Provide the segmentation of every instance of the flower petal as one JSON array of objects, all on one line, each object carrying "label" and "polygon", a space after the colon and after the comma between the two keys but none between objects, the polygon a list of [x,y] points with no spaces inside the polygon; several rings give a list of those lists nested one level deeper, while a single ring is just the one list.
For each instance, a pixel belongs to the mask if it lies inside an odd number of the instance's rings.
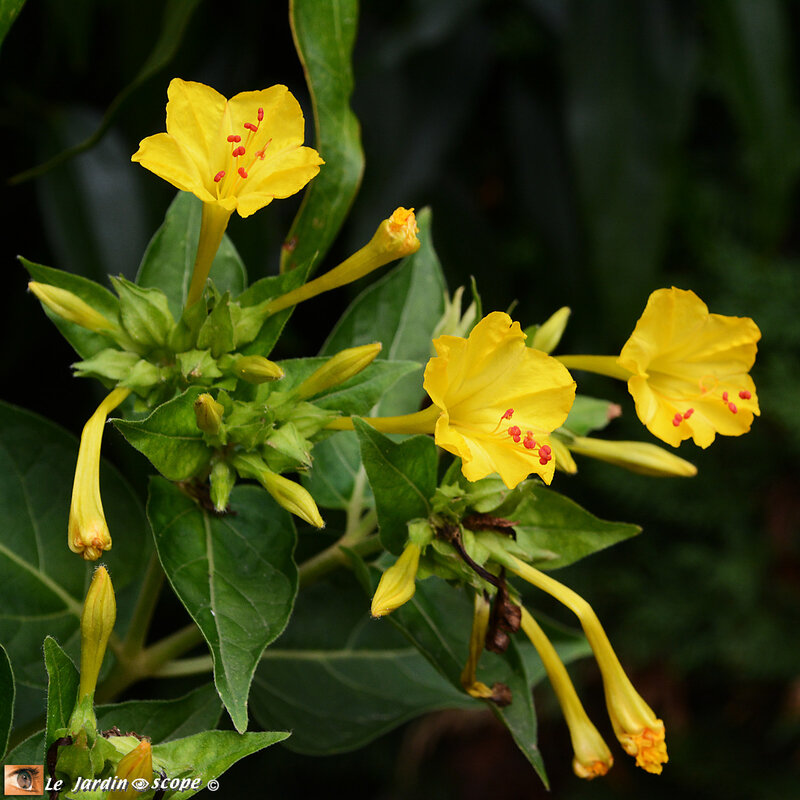
[{"label": "flower petal", "polygon": [[198,171],[197,165],[168,133],[160,133],[141,140],[139,149],[132,157],[132,161],[140,163],[146,168],[183,191],[191,192],[205,202],[213,202],[216,198],[206,189],[202,177]]}]

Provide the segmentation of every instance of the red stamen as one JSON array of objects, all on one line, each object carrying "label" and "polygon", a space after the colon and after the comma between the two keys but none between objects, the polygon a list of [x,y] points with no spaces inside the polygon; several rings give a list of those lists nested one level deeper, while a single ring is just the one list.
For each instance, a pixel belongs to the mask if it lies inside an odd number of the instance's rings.
[{"label": "red stamen", "polygon": [[248,174],[247,173],[243,167],[239,167],[237,171],[239,175],[243,178],[247,178]]},{"label": "red stamen", "polygon": [[729,404],[728,402],[728,407],[731,412],[731,413],[736,414],[738,410],[736,405],[732,402],[730,402]]},{"label": "red stamen", "polygon": [[548,461],[549,463],[550,458],[551,457],[543,455],[539,458],[539,462],[542,466],[547,465]]},{"label": "red stamen", "polygon": [[510,426],[508,429],[508,434],[513,437],[520,436],[521,434],[521,429],[517,426]]},{"label": "red stamen", "polygon": [[257,116],[259,122],[263,121],[264,116],[264,112],[263,108],[259,107],[258,109]]},{"label": "red stamen", "polygon": [[219,182],[225,177],[226,173],[225,171],[219,171],[214,177],[214,181],[218,183]]},{"label": "red stamen", "polygon": [[743,390],[739,392],[739,397],[742,399],[747,400],[751,399],[752,396],[750,391],[747,390]]},{"label": "red stamen", "polygon": [[723,391],[722,396],[723,401],[727,403],[728,401],[728,393],[727,391]]},{"label": "red stamen", "polygon": [[513,415],[514,411],[514,409],[512,408],[508,408],[504,413],[501,418],[501,420],[506,419],[511,419]]},{"label": "red stamen", "polygon": [[240,146],[239,147],[234,149],[232,152],[232,156],[234,157],[238,157],[244,155],[246,151],[244,146]]},{"label": "red stamen", "polygon": [[255,124],[249,122],[245,122],[247,123],[244,123],[244,128],[249,130],[253,132],[257,132],[258,128]]},{"label": "red stamen", "polygon": [[523,444],[526,449],[534,449],[536,445],[535,441],[532,439],[525,438],[527,439],[524,439]]},{"label": "red stamen", "polygon": [[540,454],[549,457],[551,454],[551,450],[550,446],[546,445],[542,445],[540,448]]},{"label": "red stamen", "polygon": [[263,150],[255,152],[256,157],[262,160],[264,159],[264,150]]},{"label": "red stamen", "polygon": [[237,135],[230,135],[227,137],[227,141],[231,143],[237,143],[241,141],[241,136]]},{"label": "red stamen", "polygon": [[684,419],[689,419],[694,412],[694,408],[689,408],[684,414]]}]

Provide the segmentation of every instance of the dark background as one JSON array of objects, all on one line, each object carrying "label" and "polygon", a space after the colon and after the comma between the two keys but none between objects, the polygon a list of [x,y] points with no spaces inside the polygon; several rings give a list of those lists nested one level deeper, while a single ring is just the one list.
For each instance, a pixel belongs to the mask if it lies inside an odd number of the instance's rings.
[{"label": "dark background", "polygon": [[[558,486],[601,517],[638,522],[645,535],[574,566],[559,576],[592,601],[635,683],[666,722],[670,761],[660,779],[639,772],[615,745],[616,765],[606,778],[586,784],[571,776],[569,739],[548,686],[537,689],[542,745],[556,798],[790,798],[800,796],[800,363],[798,183],[800,136],[797,89],[800,8],[777,0],[658,1],[416,0],[403,3],[364,3],[355,59],[354,108],[361,121],[366,158],[364,182],[350,219],[326,262],[330,266],[360,246],[395,206],[433,206],[435,243],[452,289],[476,276],[486,311],[509,307],[524,325],[542,320],[563,304],[574,309],[562,352],[618,353],[653,289],[673,285],[695,290],[716,313],[752,316],[764,333],[754,374],[763,413],[747,437],[719,440],[706,452],[685,443],[679,453],[701,469],[695,480],[655,480],[582,461],[578,478],[558,478]],[[88,153],[38,178],[3,189],[2,399],[26,406],[78,433],[97,399],[95,386],[69,377],[73,354],[25,291],[26,278],[14,255],[100,279],[108,272],[132,276],[175,191],[128,160],[142,138],[163,129],[166,86],[173,75],[206,82],[226,95],[279,82],[288,84],[311,117],[302,72],[293,50],[284,2],[200,3],[170,65],[128,97],[105,138]],[[0,112],[3,178],[9,178],[90,134],[115,96],[136,75],[160,28],[163,4],[155,1],[45,0],[27,5],[0,49]],[[276,748],[250,758],[223,776],[221,798],[247,795],[242,782],[264,781],[269,797],[304,797],[346,789],[353,797],[531,798],[547,795],[508,737],[488,716],[443,713],[419,720],[355,754],[311,760]],[[276,272],[280,244],[300,199],[293,197],[228,228],[253,279]],[[357,285],[298,309],[278,357],[315,353]],[[620,402],[626,411],[610,435],[651,440],[636,418],[623,384],[587,377],[580,390]],[[593,719],[604,720],[602,691],[592,662],[571,668]],[[138,458],[110,440],[108,453],[140,489],[147,469]]]}]

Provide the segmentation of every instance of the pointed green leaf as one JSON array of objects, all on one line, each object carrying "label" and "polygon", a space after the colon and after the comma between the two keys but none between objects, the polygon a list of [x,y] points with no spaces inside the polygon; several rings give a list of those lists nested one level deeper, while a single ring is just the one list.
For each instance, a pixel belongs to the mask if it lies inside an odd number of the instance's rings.
[{"label": "pointed green leaf", "polygon": [[437,460],[435,443],[429,436],[414,436],[396,444],[357,417],[354,421],[361,448],[361,455],[375,500],[382,544],[391,552],[398,554],[403,550],[407,539],[407,522],[412,519],[428,517],[431,513],[430,500],[437,488]]},{"label": "pointed green leaf", "polygon": [[4,760],[6,764],[41,764],[44,762],[45,752],[44,744],[45,740],[45,731],[41,730],[28,737],[7,754]]},{"label": "pointed green leaf", "polygon": [[202,325],[198,334],[197,347],[201,349],[209,349],[216,359],[223,354],[231,351],[234,347],[234,332],[229,303],[229,295],[225,294],[216,304]]},{"label": "pointed green leaf", "polygon": [[[187,192],[178,192],[167,212],[163,223],[153,237],[142,260],[137,277],[137,283],[142,286],[158,288],[167,296],[172,314],[177,320],[185,303],[191,281],[199,236],[201,220],[202,201]],[[221,292],[230,291],[234,296],[243,291],[246,285],[246,271],[238,253],[226,233],[215,257],[209,277]]]},{"label": "pointed green leaf", "polygon": [[0,44],[4,40],[14,22],[25,4],[25,0],[3,0],[0,4]]},{"label": "pointed green leaf", "polygon": [[[66,539],[68,515],[78,442],[72,435],[43,418],[0,402],[0,517],[3,521],[3,536],[0,542],[0,583],[5,589],[0,626],[0,639],[5,645],[13,663],[17,685],[16,725],[21,725],[43,713],[46,681],[41,655],[41,642],[47,634],[57,637],[69,654],[77,659],[79,648],[79,621],[83,600],[95,566],[68,551]],[[150,551],[143,512],[134,495],[115,469],[102,462],[100,482],[106,516],[113,539],[113,549],[103,554],[103,561],[112,576],[118,603],[118,633],[123,629],[137,583]],[[106,437],[115,435],[109,430]]]},{"label": "pointed green leaf", "polygon": [[197,426],[194,403],[203,391],[202,387],[192,387],[179,396],[161,405],[143,420],[112,419],[114,424],[132,446],[144,454],[165,477],[175,481],[189,479],[202,470],[211,457],[211,451],[204,441],[202,432]]},{"label": "pointed green leaf", "polygon": [[[119,300],[108,289],[95,282],[80,276],[34,263],[20,256],[20,261],[34,280],[70,291],[82,299],[93,308],[113,322],[117,322],[119,318]],[[64,319],[43,307],[46,314],[53,322],[64,337],[82,358],[87,359],[112,345],[111,339],[101,334],[96,333]]]},{"label": "pointed green leaf", "polygon": [[0,758],[4,757],[13,720],[15,697],[15,682],[11,662],[5,649],[0,643]]},{"label": "pointed green leaf", "polygon": [[46,736],[45,740],[47,748],[57,738],[55,732],[67,726],[76,701],[79,682],[79,673],[74,663],[54,638],[47,636],[44,641],[44,657],[48,678],[47,710],[46,721]]},{"label": "pointed green leaf", "polygon": [[124,278],[111,276],[111,280],[120,299],[120,319],[124,328],[134,341],[141,346],[143,352],[166,345],[169,335],[175,326],[175,320],[169,309],[166,295],[159,289],[141,287],[128,281]]},{"label": "pointed green leaf", "polygon": [[282,251],[281,272],[289,272],[301,268],[307,274],[312,261],[317,265],[328,250],[344,220],[360,184],[364,163],[358,122],[350,107],[350,97],[353,90],[352,53],[358,22],[358,0],[339,0],[334,3],[320,3],[315,0],[292,0],[290,4],[290,21],[297,51],[304,68],[313,106],[316,131],[316,147],[325,162],[316,178],[310,183]]},{"label": "pointed green leaf", "polygon": [[264,648],[281,633],[289,617],[297,590],[297,570],[292,558],[296,537],[291,517],[264,490],[249,485],[234,488],[230,500],[231,513],[224,516],[209,516],[175,486],[159,478],[152,478],[148,513],[161,563],[174,590],[200,628],[212,652],[216,687],[238,731],[247,728],[247,698],[254,671]]},{"label": "pointed green leaf", "polygon": [[[167,796],[168,800],[185,800],[206,788],[208,782],[216,779],[235,763],[246,756],[286,739],[290,736],[290,732],[254,732],[239,734],[232,731],[206,731],[189,737],[155,745],[153,749],[153,760],[163,765],[168,778],[185,776],[191,779],[200,779],[200,789],[168,792]],[[216,791],[216,785],[213,790],[209,786],[209,791]]]}]

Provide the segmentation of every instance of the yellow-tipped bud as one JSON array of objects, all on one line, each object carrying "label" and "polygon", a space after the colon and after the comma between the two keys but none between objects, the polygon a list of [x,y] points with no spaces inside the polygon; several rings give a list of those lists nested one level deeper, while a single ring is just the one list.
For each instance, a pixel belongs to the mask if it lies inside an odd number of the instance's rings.
[{"label": "yellow-tipped bud", "polygon": [[359,373],[373,362],[382,349],[381,343],[377,342],[343,350],[332,357],[302,382],[296,391],[297,396],[301,399],[309,398],[327,389],[345,382]]},{"label": "yellow-tipped bud", "polygon": [[412,254],[420,248],[420,242],[416,235],[419,231],[413,209],[398,207],[390,217],[381,223],[369,243],[336,267],[319,277],[288,293],[277,298],[268,305],[268,312],[272,314],[322,293],[352,282],[396,259]]},{"label": "yellow-tipped bud", "polygon": [[549,354],[558,346],[570,316],[571,312],[570,308],[565,306],[556,311],[550,318],[537,329],[532,338],[530,346],[541,351]]},{"label": "yellow-tipped bud", "polygon": [[64,319],[79,325],[90,330],[101,333],[115,330],[117,326],[79,297],[70,291],[54,286],[34,281],[28,283],[29,290],[51,311]]},{"label": "yellow-tipped bud", "polygon": [[68,528],[68,546],[74,552],[80,554],[87,560],[97,560],[103,551],[111,549],[112,543],[102,506],[99,482],[100,455],[103,431],[107,415],[131,393],[129,388],[117,388],[110,393],[87,422],[82,433],[74,479]]},{"label": "yellow-tipped bud", "polygon": [[259,384],[280,379],[284,377],[284,371],[280,366],[262,356],[254,355],[249,356],[243,356],[237,359],[234,366],[234,371],[237,376],[250,383]]},{"label": "yellow-tipped bud", "polygon": [[323,528],[325,523],[311,494],[301,485],[270,470],[259,457],[252,454],[243,454],[235,457],[232,463],[235,468],[242,476],[252,478],[260,482],[278,504],[291,513],[318,528]]},{"label": "yellow-tipped bud", "polygon": [[617,441],[598,439],[587,437],[576,437],[568,443],[568,447],[574,452],[611,463],[637,473],[661,477],[679,476],[684,477],[691,477],[697,474],[697,469],[693,464],[654,444],[632,441]]},{"label": "yellow-tipped bud", "polygon": [[521,627],[531,641],[538,652],[562,709],[569,730],[574,753],[573,768],[575,774],[582,778],[589,779],[606,774],[613,764],[613,757],[607,745],[594,725],[588,717],[571,681],[564,665],[552,644],[542,629],[526,609],[522,607],[521,618]]},{"label": "yellow-tipped bud", "polygon": [[552,437],[549,442],[555,457],[555,465],[557,469],[569,474],[577,474],[577,466],[567,446],[561,440],[556,437]]},{"label": "yellow-tipped bud", "polygon": [[142,790],[135,787],[132,781],[145,780],[149,786],[153,781],[152,751],[150,741],[144,740],[120,760],[115,769],[115,777],[125,782],[125,788],[112,791],[108,794],[108,800],[133,800],[142,796]]},{"label": "yellow-tipped bud", "polygon": [[372,600],[371,607],[371,615],[377,618],[392,612],[412,598],[415,592],[415,582],[421,550],[419,546],[413,543],[409,543],[395,563],[384,572]]},{"label": "yellow-tipped bud", "polygon": [[95,571],[85,599],[81,616],[81,663],[78,699],[93,696],[97,680],[106,650],[108,640],[114,626],[116,615],[115,595],[110,577],[105,567],[101,566]]},{"label": "yellow-tipped bud", "polygon": [[205,433],[215,436],[219,434],[222,424],[222,420],[224,412],[224,407],[219,403],[208,393],[203,393],[195,400],[194,407],[198,428]]}]

